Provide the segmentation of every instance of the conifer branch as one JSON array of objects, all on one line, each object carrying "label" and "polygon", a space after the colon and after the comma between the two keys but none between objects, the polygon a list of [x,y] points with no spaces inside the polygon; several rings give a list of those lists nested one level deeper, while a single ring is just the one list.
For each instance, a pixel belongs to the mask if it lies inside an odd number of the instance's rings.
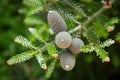
[{"label": "conifer branch", "polygon": [[34,37],[40,41],[46,44],[46,43],[40,36],[37,30],[33,28],[29,28],[29,30]]},{"label": "conifer branch", "polygon": [[116,41],[120,42],[120,32],[118,32],[115,39]]},{"label": "conifer branch", "polygon": [[[89,18],[85,21],[84,22],[83,24],[79,25],[71,30],[70,33],[72,33],[82,29],[86,30],[86,26],[92,21],[99,15],[105,11],[106,10],[110,8],[107,8],[104,6],[97,11],[97,12],[92,15],[93,16],[87,17]],[[113,4],[116,0],[113,0],[112,3]]]},{"label": "conifer branch", "polygon": [[105,58],[108,57],[108,52],[107,52],[103,49],[95,48],[95,52],[97,53],[97,56],[100,56],[98,57],[102,59],[102,62],[105,62]]},{"label": "conifer branch", "polygon": [[103,6],[101,9],[100,9],[95,13],[91,16],[89,17],[88,18],[85,22],[84,20],[84,23],[79,25],[68,32],[73,33],[77,31],[82,29],[86,30],[85,26],[87,25],[92,21],[99,15],[107,9]]},{"label": "conifer branch", "polygon": [[[44,43],[41,47],[37,47],[33,46],[33,44],[28,40],[24,37],[23,36],[19,36],[15,38],[15,41],[28,48],[33,49],[32,51],[28,51],[21,53],[23,54],[18,54],[15,56],[14,56],[7,61],[8,64],[11,65],[13,64],[22,62],[30,59],[35,56],[38,61],[38,64],[39,62],[41,68],[46,69],[48,70],[46,72],[46,76],[48,79],[51,75],[55,67],[56,62],[58,57],[59,52],[57,50],[55,45],[54,44],[55,42],[53,40],[48,43],[42,39],[39,35],[38,31],[36,29],[30,28],[29,29],[29,30],[34,37],[40,41]],[[68,17],[71,15],[68,15],[69,11],[68,13],[64,11],[63,12],[65,16],[69,18],[75,23],[77,23],[78,26],[67,32],[72,33],[73,33],[83,29],[87,34],[87,38],[89,43],[94,43],[97,45],[89,45],[83,46],[80,48],[81,52],[90,53],[93,51],[95,51],[100,58],[101,58],[104,63],[105,61],[105,59],[110,57],[108,57],[108,52],[106,52],[103,48],[111,45],[116,42],[115,41],[111,39],[104,41],[106,42],[100,43],[100,42],[99,38],[95,32],[96,31],[92,31],[92,32],[85,27],[103,12],[107,9],[109,9],[104,6],[101,8],[95,13],[89,17],[83,12],[82,11],[80,7],[74,3],[68,0],[62,0],[61,3],[64,2],[63,4],[67,4],[65,5],[70,6],[75,10],[76,13],[76,11],[82,14],[87,17],[87,20],[86,20],[82,23],[81,23],[75,19],[73,18],[75,17]],[[30,15],[38,13],[39,11],[43,10],[43,7],[45,7],[46,1],[47,0],[41,0],[41,2],[37,3],[37,1],[35,0],[33,5],[29,6],[30,7],[31,7],[29,12],[28,10],[28,14]],[[25,22],[28,22],[30,24],[34,24],[39,25],[41,21],[38,20],[40,19],[34,18],[33,20],[33,17],[29,17],[25,19]],[[46,63],[47,60],[45,58],[42,53],[45,51],[49,51],[48,52],[50,58],[48,59],[52,59],[54,56],[54,59],[48,67],[49,68],[47,68]],[[114,21],[113,24],[119,22],[116,20],[112,20]],[[25,4],[27,4],[29,5],[32,1],[33,0],[29,0],[31,1]],[[31,23],[32,21],[34,23]],[[29,22],[30,20],[31,22]],[[71,8],[70,9],[71,11]]]},{"label": "conifer branch", "polygon": [[17,42],[22,45],[28,48],[36,49],[36,47],[34,47],[30,41],[24,37],[20,35],[15,38],[15,42]]},{"label": "conifer branch", "polygon": [[93,15],[89,17],[88,18],[83,24],[85,26],[95,19],[95,18],[106,10],[106,8],[104,6],[101,8],[95,13]]},{"label": "conifer branch", "polygon": [[98,46],[101,48],[109,47],[111,45],[115,43],[115,41],[111,39],[109,39],[105,41],[100,45]]},{"label": "conifer branch", "polygon": [[49,66],[46,72],[46,73],[45,77],[50,78],[55,67],[55,66],[57,59],[54,59]]},{"label": "conifer branch", "polygon": [[39,53],[35,55],[36,59],[37,59],[40,66],[42,68],[46,70],[47,68],[46,62],[44,57],[40,51]]},{"label": "conifer branch", "polygon": [[87,30],[86,33],[87,33],[87,37],[89,44],[99,44],[100,42],[99,36],[98,36],[94,30]]},{"label": "conifer branch", "polygon": [[10,58],[7,62],[9,65],[13,65],[14,64],[23,62],[32,58],[36,53],[36,51],[27,51],[25,52],[24,52],[20,54],[18,54]]},{"label": "conifer branch", "polygon": [[58,56],[57,52],[58,52],[56,49],[55,45],[53,44],[49,44],[47,47],[48,54],[53,57],[57,58]]}]

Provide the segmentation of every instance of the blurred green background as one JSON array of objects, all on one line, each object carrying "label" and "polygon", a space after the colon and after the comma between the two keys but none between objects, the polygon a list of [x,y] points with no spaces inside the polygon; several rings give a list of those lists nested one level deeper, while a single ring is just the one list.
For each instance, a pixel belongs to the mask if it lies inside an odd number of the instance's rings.
[{"label": "blurred green background", "polygon": [[[29,37],[28,27],[24,24],[24,21],[25,15],[18,12],[20,8],[22,8],[23,7],[22,0],[1,0],[0,3],[0,80],[46,80],[44,77],[45,71],[40,68],[38,63],[37,62],[34,58],[28,61],[18,64],[11,66],[7,65],[6,61],[12,56],[16,54],[20,53],[25,50],[21,45],[17,44],[14,42],[14,38],[18,35],[22,35],[26,37]],[[100,59],[98,59],[94,53],[92,54],[82,54],[77,57],[77,63],[75,67],[72,71],[68,72],[65,71],[58,65],[55,69],[52,76],[49,80],[91,80],[120,80],[120,43],[118,42],[115,43],[115,44],[106,49],[110,54],[111,62],[109,63],[102,63]],[[120,5],[120,1],[118,0],[114,3],[114,4],[112,9],[106,11],[104,14],[110,18],[115,17],[120,17],[120,8],[119,10]],[[116,27],[114,31],[110,33],[109,39],[110,38],[115,39],[115,35],[120,31],[120,23],[115,25]],[[90,6],[93,3],[88,1],[91,1],[93,0],[84,0],[87,1]],[[97,5],[101,4],[102,3],[97,3]],[[80,0],[76,0],[74,1],[78,1]]]}]

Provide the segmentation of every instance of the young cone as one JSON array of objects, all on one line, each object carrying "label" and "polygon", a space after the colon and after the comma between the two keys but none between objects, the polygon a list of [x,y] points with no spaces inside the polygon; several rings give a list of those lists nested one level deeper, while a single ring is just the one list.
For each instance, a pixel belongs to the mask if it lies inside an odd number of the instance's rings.
[{"label": "young cone", "polygon": [[73,53],[76,54],[80,53],[80,47],[84,45],[83,41],[82,40],[78,38],[74,38],[73,40],[72,38],[72,42],[70,48],[69,46],[69,50]]},{"label": "young cone", "polygon": [[63,53],[60,59],[60,64],[62,68],[66,71],[69,71],[73,69],[76,63],[76,60],[74,56],[69,52],[64,52],[66,53]]},{"label": "young cone", "polygon": [[72,39],[71,35],[67,32],[63,31],[64,32],[60,32],[56,35],[55,40],[55,42],[58,47],[63,49],[67,48],[71,45]]},{"label": "young cone", "polygon": [[56,34],[62,31],[66,31],[67,30],[67,26],[65,22],[61,16],[57,11],[49,11],[48,14],[47,19],[48,17],[48,21],[54,33]]}]

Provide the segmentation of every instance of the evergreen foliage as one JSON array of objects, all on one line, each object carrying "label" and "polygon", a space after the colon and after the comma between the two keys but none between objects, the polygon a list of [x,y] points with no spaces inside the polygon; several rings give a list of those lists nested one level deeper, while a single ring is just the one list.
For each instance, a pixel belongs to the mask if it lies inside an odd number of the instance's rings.
[{"label": "evergreen foliage", "polygon": [[24,46],[29,48],[33,48],[34,49],[35,48],[30,41],[29,41],[24,37],[20,35],[21,36],[17,36],[15,39],[15,43],[16,42]]},{"label": "evergreen foliage", "polygon": [[47,47],[48,54],[51,56],[55,57],[55,53],[57,56],[58,50],[57,52],[56,48],[54,44],[49,44]]},{"label": "evergreen foliage", "polygon": [[[39,16],[42,17],[42,14],[39,13],[45,13],[45,14],[50,10],[54,10],[59,12],[63,17],[64,18],[68,19],[73,22],[73,26],[77,25],[76,27],[73,27],[67,31],[70,31],[68,32],[74,35],[77,31],[78,32],[84,31],[86,33],[86,37],[85,38],[83,38],[87,40],[86,45],[81,47],[80,50],[84,53],[91,53],[94,51],[96,52],[96,56],[100,56],[99,57],[102,61],[103,62],[107,62],[105,58],[109,58],[109,54],[104,48],[109,46],[115,43],[115,41],[111,39],[109,39],[103,42],[99,39],[102,37],[106,38],[110,34],[107,32],[111,32],[111,27],[109,26],[112,26],[112,31],[113,29],[115,24],[119,22],[120,21],[116,18],[113,18],[101,25],[101,21],[99,19],[100,18],[99,15],[103,13],[102,12],[106,11],[108,8],[104,7],[107,6],[104,4],[98,11],[94,12],[94,14],[90,16],[86,15],[85,11],[76,3],[70,0],[23,0],[23,3],[26,7],[20,10],[27,16],[24,17],[26,17],[24,21],[27,25],[39,27],[42,27],[42,28],[29,28],[29,30],[32,35],[35,39],[35,40],[32,44],[32,41],[20,35],[15,38],[15,42],[19,43],[20,44],[25,47],[31,49],[28,51],[26,51],[22,53],[12,57],[6,62],[10,65],[12,65],[18,63],[23,62],[32,58],[35,56],[39,63],[41,68],[46,69],[46,77],[49,78],[50,78],[55,67],[56,62],[58,58],[58,52],[63,49],[58,48],[54,43],[54,40],[51,36],[55,38],[55,35],[50,35],[49,33],[49,29],[47,28],[48,24],[46,20],[43,20],[39,19]],[[48,57],[51,60],[53,60],[47,68],[47,64],[46,66],[47,60],[44,58],[47,58],[47,57],[49,53],[49,57]],[[116,40],[119,41],[120,41],[120,37],[119,32],[117,36],[116,35]],[[40,42],[40,46],[34,47],[36,41],[36,44],[38,39],[38,45]],[[46,37],[46,39],[43,38],[45,34],[51,37]],[[39,32],[43,27],[43,31],[44,32],[39,33]],[[81,36],[79,34],[75,36]],[[43,35],[43,36],[40,35],[44,34]],[[96,19],[97,17],[98,19]],[[68,23],[70,23],[69,21]],[[53,59],[54,57],[54,61]],[[108,6],[109,8],[109,5]],[[41,25],[42,23],[42,26]],[[46,53],[48,54],[45,54]]]},{"label": "evergreen foliage", "polygon": [[10,66],[11,65],[18,63],[23,62],[30,59],[34,56],[36,52],[32,51],[28,51],[24,52],[20,54],[18,54],[10,58],[7,62]]},{"label": "evergreen foliage", "polygon": [[116,41],[120,42],[120,32],[118,33],[117,33],[116,37]]},{"label": "evergreen foliage", "polygon": [[109,47],[111,45],[115,43],[115,41],[110,39],[107,40],[103,42],[98,45],[92,46],[94,45],[90,45],[82,46],[81,51],[85,53],[89,53],[88,52],[90,53],[94,51],[98,54],[96,55],[100,57],[98,58],[101,58],[103,63],[104,61],[105,63],[105,58],[108,57],[108,51],[107,53],[104,49],[105,47]]},{"label": "evergreen foliage", "polygon": [[48,67],[48,68],[45,75],[47,77],[45,78],[50,78],[55,67],[56,61],[58,60],[54,59]]},{"label": "evergreen foliage", "polygon": [[98,36],[94,30],[88,30],[87,33],[87,38],[89,43],[98,44],[99,44],[100,41]]},{"label": "evergreen foliage", "polygon": [[35,55],[37,60],[38,60],[39,65],[40,63],[41,68],[46,69],[47,69],[47,66],[43,55],[41,54],[43,53],[39,53]]}]

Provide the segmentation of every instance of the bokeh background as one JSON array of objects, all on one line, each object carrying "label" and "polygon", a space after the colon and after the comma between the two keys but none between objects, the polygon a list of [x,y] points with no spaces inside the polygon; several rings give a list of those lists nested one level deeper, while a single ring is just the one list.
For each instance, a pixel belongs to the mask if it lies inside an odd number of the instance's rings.
[{"label": "bokeh background", "polygon": [[[23,3],[22,5],[22,0],[1,0],[0,3],[0,80],[46,80],[44,77],[45,71],[40,68],[38,63],[37,62],[34,58],[28,61],[18,64],[11,66],[9,66],[6,62],[10,57],[16,54],[20,53],[26,49],[14,42],[14,38],[18,35],[22,35],[26,37],[30,36],[29,35],[28,28],[29,27],[24,24],[24,20],[25,16],[24,14],[20,14],[19,11],[20,8],[24,7]],[[75,67],[72,71],[68,72],[65,71],[58,65],[55,69],[52,76],[49,80],[120,80],[120,43],[118,42],[115,43],[115,44],[106,49],[110,54],[111,62],[107,63],[102,63],[100,59],[93,53],[94,54],[82,54],[77,57],[77,63]],[[120,1],[118,0],[115,2],[112,9],[106,11],[104,14],[110,18],[115,17],[120,18]],[[114,31],[110,33],[109,38],[115,39],[115,35],[120,31],[120,23],[118,24],[116,24],[115,27],[116,27]],[[88,2],[87,4],[92,8],[90,5],[91,5],[93,1],[100,1],[101,0],[84,0]],[[97,5],[101,4],[102,3],[97,3]],[[76,2],[80,0],[75,0]],[[89,3],[89,1],[92,1],[92,2]]]}]

